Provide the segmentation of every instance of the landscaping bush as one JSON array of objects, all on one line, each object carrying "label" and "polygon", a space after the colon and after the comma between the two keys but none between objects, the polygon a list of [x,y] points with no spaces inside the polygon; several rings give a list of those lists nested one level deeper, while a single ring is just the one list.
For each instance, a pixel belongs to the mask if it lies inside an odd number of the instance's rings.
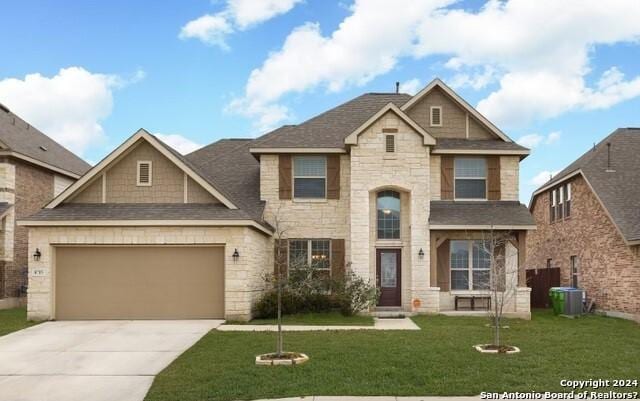
[{"label": "landscaping bush", "polygon": [[351,316],[376,305],[379,297],[379,290],[368,281],[366,281],[361,277],[349,270],[345,274],[344,278],[334,283],[334,288],[333,293],[340,306],[341,313],[346,316]]},{"label": "landscaping bush", "polygon": [[[328,312],[337,308],[337,304],[328,293],[311,293],[301,294],[287,289],[283,291],[282,298],[282,315],[316,312]],[[273,318],[277,317],[277,291],[273,289],[264,293],[254,306],[253,311],[254,318]]]}]

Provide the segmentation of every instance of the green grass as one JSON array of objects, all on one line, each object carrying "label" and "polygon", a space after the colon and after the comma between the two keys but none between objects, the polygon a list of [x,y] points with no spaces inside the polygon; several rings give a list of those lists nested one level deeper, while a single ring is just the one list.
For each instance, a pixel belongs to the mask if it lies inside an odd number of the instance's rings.
[{"label": "green grass", "polygon": [[275,333],[212,331],[156,377],[146,400],[220,400],[270,398],[317,395],[417,395],[476,395],[483,391],[567,391],[559,385],[560,379],[619,378],[640,378],[640,325],[629,321],[596,316],[573,319],[557,317],[546,311],[536,311],[532,321],[512,320],[502,334],[506,343],[521,347],[522,353],[512,355],[496,355],[480,354],[471,347],[476,344],[491,342],[491,333],[485,318],[469,317],[422,316],[414,318],[422,331],[369,331],[285,332],[285,350],[308,353],[310,361],[303,365],[292,367],[257,367],[253,362],[257,354],[275,351]]},{"label": "green grass", "polygon": [[0,336],[29,327],[38,323],[28,321],[27,318],[26,308],[13,308],[15,309],[0,310]]},{"label": "green grass", "polygon": [[[324,313],[312,313],[288,315],[283,316],[282,319],[283,324],[288,325],[325,325],[329,326],[344,325],[372,326],[374,322],[373,318],[369,316],[344,316],[338,312],[328,312]],[[255,319],[245,324],[255,324],[260,325],[277,324],[276,319]],[[232,324],[236,322],[228,322]]]}]

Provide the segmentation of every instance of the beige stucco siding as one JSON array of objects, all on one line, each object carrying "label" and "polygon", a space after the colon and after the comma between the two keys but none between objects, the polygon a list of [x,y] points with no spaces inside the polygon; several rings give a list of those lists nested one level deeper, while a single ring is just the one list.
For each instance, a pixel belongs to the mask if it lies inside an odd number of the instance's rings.
[{"label": "beige stucco siding", "polygon": [[68,202],[71,203],[101,203],[103,198],[102,195],[103,188],[102,177],[103,176],[99,175],[81,191],[71,197]]},{"label": "beige stucco siding", "polygon": [[[142,141],[131,150],[108,166],[87,185],[76,194],[72,196],[68,202],[75,203],[105,203],[184,203],[185,197],[185,175],[184,171],[146,142]],[[218,203],[217,199],[191,178],[187,176],[187,198],[189,203]],[[152,186],[137,186],[137,170],[139,161],[152,161],[151,171],[152,181]],[[103,185],[106,190],[106,196],[103,197]]]},{"label": "beige stucco siding", "polygon": [[[495,137],[475,120],[471,115],[467,116],[467,112],[440,89],[436,87],[421,99],[409,109],[408,115],[435,137],[458,138],[467,138],[467,120],[469,123],[469,139],[494,139]],[[437,106],[442,107],[442,127],[430,126],[430,107]]]},{"label": "beige stucco siding", "polygon": [[[230,319],[249,319],[252,305],[257,299],[265,287],[264,278],[265,274],[272,269],[272,264],[264,262],[272,259],[273,247],[272,240],[261,233],[248,227],[32,227],[29,231],[29,253],[32,254],[37,247],[43,254],[39,261],[29,259],[28,318],[39,320],[55,318],[53,285],[55,274],[55,246],[64,245],[178,245],[183,244],[224,245],[225,283],[225,318]],[[235,262],[232,257],[236,248],[241,257]]]},{"label": "beige stucco siding", "polygon": [[220,203],[217,199],[201,186],[188,176],[187,179],[187,197],[188,203]]}]

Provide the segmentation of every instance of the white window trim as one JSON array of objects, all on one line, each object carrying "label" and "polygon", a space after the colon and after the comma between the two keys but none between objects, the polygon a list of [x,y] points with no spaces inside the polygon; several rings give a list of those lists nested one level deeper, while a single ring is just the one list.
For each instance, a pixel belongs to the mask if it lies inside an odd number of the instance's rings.
[{"label": "white window trim", "polygon": [[[152,161],[142,160],[141,161],[137,161],[136,176],[136,185],[139,186],[152,186],[153,178],[153,172]],[[147,183],[141,183],[140,180],[140,166],[143,164],[148,164],[149,166],[149,182]]]},{"label": "white window trim", "polygon": [[[453,188],[454,201],[488,201],[488,174],[486,162],[486,157],[485,160],[485,173],[486,173],[484,177],[462,177],[458,178],[456,172],[455,159],[460,158],[455,156],[454,161]],[[481,179],[485,181],[485,194],[484,198],[456,198],[456,179],[464,180],[479,180]],[[468,158],[470,157],[459,157],[461,158]]]},{"label": "white window trim", "polygon": [[[451,268],[451,250],[449,250],[449,264],[450,278],[449,276],[450,290],[452,292],[463,292],[486,293],[491,289],[473,289],[473,272],[478,271],[488,271],[491,276],[491,267],[488,268],[476,269],[473,268],[473,247],[475,240],[451,240],[454,241],[459,241],[466,242],[468,247],[468,265],[466,269],[462,268]],[[453,289],[452,286],[453,286],[452,273],[454,271],[466,271],[468,276],[468,289]]]},{"label": "white window trim", "polygon": [[293,241],[303,241],[307,242],[307,262],[308,266],[312,266],[312,241],[328,241],[329,245],[329,267],[325,268],[314,268],[314,270],[321,271],[327,271],[331,272],[332,246],[332,240],[325,238],[316,238],[308,239],[294,238],[288,240],[287,253],[287,266],[289,265],[290,259],[290,250],[291,248],[290,243]]},{"label": "white window trim", "polygon": [[567,183],[566,186],[567,190],[566,191],[566,197],[567,201],[570,201],[571,199],[571,183]]},{"label": "white window trim", "polygon": [[[292,199],[295,201],[310,201],[327,200],[327,194],[327,160],[326,156],[322,156],[325,160],[325,166],[324,176],[296,176],[295,171],[295,159],[304,159],[306,156],[294,156],[293,164],[291,169],[292,179]],[[304,197],[300,198],[295,196],[295,178],[320,178],[324,179],[324,197],[320,197],[312,198]]]},{"label": "white window trim", "polygon": [[[430,126],[433,127],[442,127],[443,125],[443,119],[442,106],[431,106],[429,110],[429,118]],[[433,119],[433,110],[437,108],[440,112],[440,123],[438,124],[434,124]]]}]

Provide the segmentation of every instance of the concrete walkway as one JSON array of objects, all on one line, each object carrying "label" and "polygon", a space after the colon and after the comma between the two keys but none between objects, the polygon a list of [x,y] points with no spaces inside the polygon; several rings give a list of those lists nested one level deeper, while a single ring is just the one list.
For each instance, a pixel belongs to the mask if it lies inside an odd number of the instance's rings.
[{"label": "concrete walkway", "polygon": [[[282,325],[283,331],[318,331],[341,330],[420,330],[420,327],[415,324],[410,318],[374,318],[374,326],[343,326],[331,325],[327,326],[315,325]],[[243,325],[225,325],[218,326],[217,330],[222,331],[277,331],[277,325],[253,325],[249,324]]]},{"label": "concrete walkway", "polygon": [[0,337],[0,401],[138,401],[143,400],[155,376],[208,332],[224,322],[220,320],[193,320],[189,321],[84,321],[48,322]]}]

